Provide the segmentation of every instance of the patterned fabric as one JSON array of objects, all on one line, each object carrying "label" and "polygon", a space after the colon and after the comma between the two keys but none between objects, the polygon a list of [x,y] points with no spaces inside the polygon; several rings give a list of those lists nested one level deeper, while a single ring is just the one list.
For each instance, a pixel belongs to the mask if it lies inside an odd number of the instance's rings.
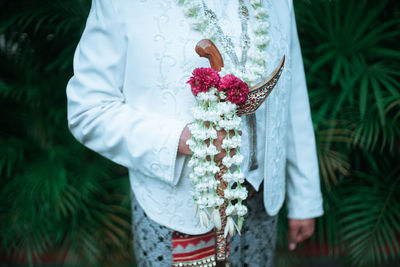
[{"label": "patterned fabric", "polygon": [[172,248],[173,266],[201,266],[205,265],[210,266],[216,266],[215,255],[215,232],[211,231],[202,235],[189,235],[174,231],[172,234]]},{"label": "patterned fabric", "polygon": [[158,224],[149,218],[148,218],[132,193],[131,195],[132,199],[132,219],[133,245],[136,261],[138,267],[163,267],[172,266],[172,244],[171,242],[172,230],[164,226]]},{"label": "patterned fabric", "polygon": [[[253,198],[248,199],[247,204],[249,211],[244,224],[241,235],[235,235],[230,240],[229,259],[231,267],[243,267],[247,266],[256,267],[273,267],[274,255],[277,233],[277,216],[268,216],[264,209],[262,191],[260,187],[260,193],[255,194]],[[172,249],[172,237],[174,231],[166,227],[159,225],[148,217],[141,208],[132,193],[133,231],[133,244],[137,265],[141,267],[164,267],[173,265]]]},{"label": "patterned fabric", "polygon": [[249,210],[248,213],[249,217],[245,218],[245,222],[242,230],[242,234],[233,236],[230,242],[230,267],[244,267],[248,266],[253,267],[270,267],[274,266],[274,262],[275,248],[277,236],[277,228],[278,216],[268,216],[263,205],[263,193],[257,193],[254,198],[249,199],[247,206]]}]

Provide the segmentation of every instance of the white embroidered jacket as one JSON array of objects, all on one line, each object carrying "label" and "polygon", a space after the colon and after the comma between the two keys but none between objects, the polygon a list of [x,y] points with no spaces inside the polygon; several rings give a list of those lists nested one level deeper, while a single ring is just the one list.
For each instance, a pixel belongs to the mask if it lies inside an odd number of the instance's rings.
[{"label": "white embroidered jacket", "polygon": [[[131,184],[136,197],[148,216],[157,222],[178,231],[190,234],[200,234],[210,230],[201,227],[194,216],[193,201],[190,194],[191,186],[188,178],[187,157],[177,153],[178,142],[184,126],[193,121],[191,109],[194,103],[194,98],[186,82],[195,67],[209,67],[208,61],[198,56],[194,50],[195,45],[202,37],[200,33],[192,30],[190,20],[184,16],[182,7],[178,6],[174,0],[93,0],[92,6],[85,30],[76,51],[74,62],[74,74],[67,87],[69,127],[74,136],[87,147],[120,164],[129,168]],[[285,70],[277,86],[267,100],[257,112],[257,148],[259,167],[256,171],[248,172],[247,130],[244,124],[243,138],[244,142],[242,152],[246,159],[242,166],[251,184],[256,188],[264,180],[264,202],[266,210],[271,216],[277,214],[287,194],[288,217],[302,219],[320,216],[323,212],[315,144],[301,54],[291,0],[270,0],[265,6],[269,14],[269,23],[268,72],[277,66],[282,56],[286,54]],[[219,16],[222,29],[236,41],[241,31],[236,0],[207,0],[206,2]],[[224,54],[225,64],[230,64]],[[252,19],[248,22],[251,28]]]}]

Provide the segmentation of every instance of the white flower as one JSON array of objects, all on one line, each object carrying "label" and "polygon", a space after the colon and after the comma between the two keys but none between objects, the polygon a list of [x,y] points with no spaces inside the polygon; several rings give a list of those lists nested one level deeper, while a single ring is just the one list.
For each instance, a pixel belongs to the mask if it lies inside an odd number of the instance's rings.
[{"label": "white flower", "polygon": [[213,164],[208,167],[208,171],[213,174],[215,174],[219,172],[220,172],[220,168],[213,163]]},{"label": "white flower", "polygon": [[238,136],[233,136],[231,139],[234,148],[239,147],[243,146],[242,145],[242,140],[241,136],[237,135]]},{"label": "white flower", "polygon": [[218,151],[216,147],[214,146],[216,145],[211,144],[210,145],[207,149],[207,154],[210,155],[215,155],[219,153],[221,151]]},{"label": "white flower", "polygon": [[205,113],[206,115],[206,120],[214,123],[214,124],[221,120],[221,117],[218,111],[214,110],[210,110],[212,111],[209,111]]},{"label": "white flower", "polygon": [[216,96],[218,92],[217,88],[213,87],[212,87],[208,89],[210,90],[209,91],[210,95],[215,96]]},{"label": "white flower", "polygon": [[203,196],[199,197],[196,200],[196,204],[199,205],[199,209],[204,209],[207,204],[207,198],[206,198]]},{"label": "white flower", "polygon": [[254,31],[258,34],[265,34],[270,26],[269,22],[265,21],[257,21],[254,26],[255,26],[254,29],[255,29]]},{"label": "white flower", "polygon": [[241,122],[241,118],[239,117],[233,117],[229,119],[220,120],[218,123],[218,126],[225,129],[226,130],[239,130],[240,128]]},{"label": "white flower", "polygon": [[224,196],[225,198],[230,200],[237,199],[240,194],[238,193],[237,189],[232,189],[228,188],[224,190]]},{"label": "white flower", "polygon": [[251,5],[260,5],[260,3],[261,5],[260,0],[250,0]]},{"label": "white flower", "polygon": [[223,149],[227,149],[227,148],[231,149],[239,147],[242,145],[241,137],[239,136],[234,136],[231,138],[226,137],[223,141],[221,146]]},{"label": "white flower", "polygon": [[204,191],[206,188],[207,190],[207,184],[203,183],[197,183],[195,186],[195,190],[199,192]]},{"label": "white flower", "polygon": [[232,215],[235,210],[235,207],[233,205],[229,204],[225,211],[226,216],[228,216]]},{"label": "white flower", "polygon": [[208,215],[204,210],[200,210],[199,215],[200,222],[201,226],[205,227],[203,228],[208,228],[210,223],[210,220]]},{"label": "white flower", "polygon": [[188,1],[184,1],[184,8],[189,9],[195,9],[197,6],[195,1],[187,0]]},{"label": "white flower", "polygon": [[235,203],[235,209],[237,213],[238,216],[242,216],[246,215],[248,210],[247,211],[247,207],[241,204],[237,203],[236,205]]},{"label": "white flower", "polygon": [[232,157],[232,163],[235,165],[240,165],[242,163],[243,159],[243,155],[238,153],[236,154]]},{"label": "white flower", "polygon": [[247,198],[248,194],[248,192],[246,188],[244,187],[240,188],[238,188],[234,190],[233,190],[232,194],[234,198],[240,199],[243,200]]},{"label": "white flower", "polygon": [[228,172],[224,174],[222,178],[228,183],[232,182],[233,180],[234,182],[233,178],[233,174]]},{"label": "white flower", "polygon": [[195,174],[195,175],[200,176],[201,176],[205,175],[206,171],[206,169],[202,166],[197,166],[193,169]]},{"label": "white flower", "polygon": [[212,180],[208,180],[206,184],[206,187],[207,189],[215,191],[216,190],[219,183],[220,182],[214,179]]},{"label": "white flower", "polygon": [[208,138],[215,139],[217,139],[218,135],[217,136],[217,132],[213,127],[209,127],[211,128],[207,129],[207,134]]},{"label": "white flower", "polygon": [[213,174],[218,173],[220,170],[218,166],[216,166],[214,162],[210,161],[206,161],[203,165],[203,166],[208,173]]},{"label": "white flower", "polygon": [[219,230],[222,228],[222,223],[220,214],[218,209],[214,209],[213,214],[212,212],[212,217],[216,228]]},{"label": "white flower", "polygon": [[201,158],[205,158],[207,154],[207,149],[202,147],[196,147],[193,151],[195,157]]},{"label": "white flower", "polygon": [[234,235],[235,231],[235,224],[232,218],[229,216],[227,219],[227,221],[224,232],[224,237],[226,238],[228,234],[228,233],[232,236]]},{"label": "white flower", "polygon": [[262,46],[266,46],[267,45],[269,41],[269,37],[264,35],[257,35],[256,37],[255,35],[254,42],[258,47]]},{"label": "white flower", "polygon": [[228,155],[226,155],[222,160],[223,165],[224,165],[229,168],[230,167],[232,166],[233,162],[232,163],[232,158]]},{"label": "white flower", "polygon": [[[204,114],[204,108],[203,110],[202,106],[198,105],[194,107],[193,106],[192,113],[193,111],[193,116],[195,120],[203,120]],[[196,124],[191,124],[189,127],[190,130],[191,128],[191,126]]]},{"label": "white flower", "polygon": [[211,208],[214,207],[214,196],[210,194],[207,194],[206,197],[207,201],[206,199],[206,206],[207,208]]},{"label": "white flower", "polygon": [[223,141],[221,145],[222,148],[224,149],[231,148],[231,141],[228,137],[224,139],[223,140]]},{"label": "white flower", "polygon": [[223,115],[229,116],[234,113],[235,109],[236,109],[236,105],[228,101],[226,102],[221,102],[217,104],[217,108],[222,116]]},{"label": "white flower", "polygon": [[219,196],[216,202],[217,206],[219,206],[223,205],[224,201],[224,199],[220,197]]},{"label": "white flower", "polygon": [[267,16],[267,12],[265,8],[261,7],[260,7],[256,9],[255,12],[256,17],[263,17]]},{"label": "white flower", "polygon": [[242,172],[238,171],[237,171],[233,173],[232,176],[232,180],[237,183],[243,183],[245,179],[244,174]]},{"label": "white flower", "polygon": [[269,58],[269,56],[268,52],[264,51],[265,50],[260,51],[259,49],[255,49],[250,52],[253,60],[252,64],[253,63],[249,69],[253,71],[252,72],[254,71],[254,67],[258,67],[260,64],[260,62],[262,66],[263,65],[265,61]]},{"label": "white flower", "polygon": [[218,203],[220,203],[221,198],[217,195],[216,195],[215,191],[212,193],[208,194],[208,207],[211,208],[219,207]]},{"label": "white flower", "polygon": [[189,138],[186,143],[189,147],[192,151],[197,144],[193,138]]},{"label": "white flower", "polygon": [[193,157],[191,157],[190,161],[189,159],[188,165],[190,168],[194,168],[196,166],[201,164],[201,160],[200,162],[199,158]]}]

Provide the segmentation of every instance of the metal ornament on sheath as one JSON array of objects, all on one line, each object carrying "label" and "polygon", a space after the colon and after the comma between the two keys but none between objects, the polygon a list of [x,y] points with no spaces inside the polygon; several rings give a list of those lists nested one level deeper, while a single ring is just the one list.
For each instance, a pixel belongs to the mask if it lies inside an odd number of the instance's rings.
[{"label": "metal ornament on sheath", "polygon": [[[239,106],[236,112],[238,116],[249,115],[254,114],[258,108],[265,100],[277,83],[283,70],[285,60],[284,56],[282,60],[276,69],[268,77],[249,89],[249,93],[247,101],[243,105]],[[227,167],[223,165],[221,161],[216,164],[220,168],[220,172],[216,175],[218,180],[221,182],[217,188],[217,194],[224,199],[224,204],[220,207],[219,211],[222,223],[222,228],[219,230],[215,229],[216,235],[216,254],[217,266],[226,266],[227,261],[227,257],[226,253],[227,249],[227,242],[224,236],[224,230],[226,226],[227,218],[225,211],[229,202],[224,196],[224,191],[228,184],[222,178],[227,171]],[[217,48],[209,39],[204,39],[198,42],[195,49],[199,56],[208,58],[211,66],[215,71],[220,71],[223,66],[223,62],[222,57]],[[250,123],[254,123],[255,123],[255,116],[254,118],[254,122],[251,122],[251,116],[250,119]]]}]

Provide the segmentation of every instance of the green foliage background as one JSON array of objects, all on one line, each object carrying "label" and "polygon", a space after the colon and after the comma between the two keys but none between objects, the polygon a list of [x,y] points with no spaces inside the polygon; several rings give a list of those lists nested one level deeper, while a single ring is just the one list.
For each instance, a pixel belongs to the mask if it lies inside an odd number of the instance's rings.
[{"label": "green foliage background", "polygon": [[[7,0],[0,2],[0,134],[0,256],[14,263],[62,262],[69,264],[111,265],[134,262],[131,247],[129,188],[126,171],[85,148],[74,140],[67,128],[65,86],[72,73],[72,58],[90,7],[90,0],[61,0],[13,1]],[[312,245],[326,250],[330,255],[340,256],[348,266],[378,266],[400,254],[400,87],[400,6],[397,0],[374,1],[370,0],[351,1],[339,0],[295,0],[295,4],[300,38],[302,45],[317,140],[325,214],[317,223],[317,232],[312,241]],[[285,218],[281,216],[278,264],[289,262],[289,266],[295,266],[294,256],[286,251]]]}]

